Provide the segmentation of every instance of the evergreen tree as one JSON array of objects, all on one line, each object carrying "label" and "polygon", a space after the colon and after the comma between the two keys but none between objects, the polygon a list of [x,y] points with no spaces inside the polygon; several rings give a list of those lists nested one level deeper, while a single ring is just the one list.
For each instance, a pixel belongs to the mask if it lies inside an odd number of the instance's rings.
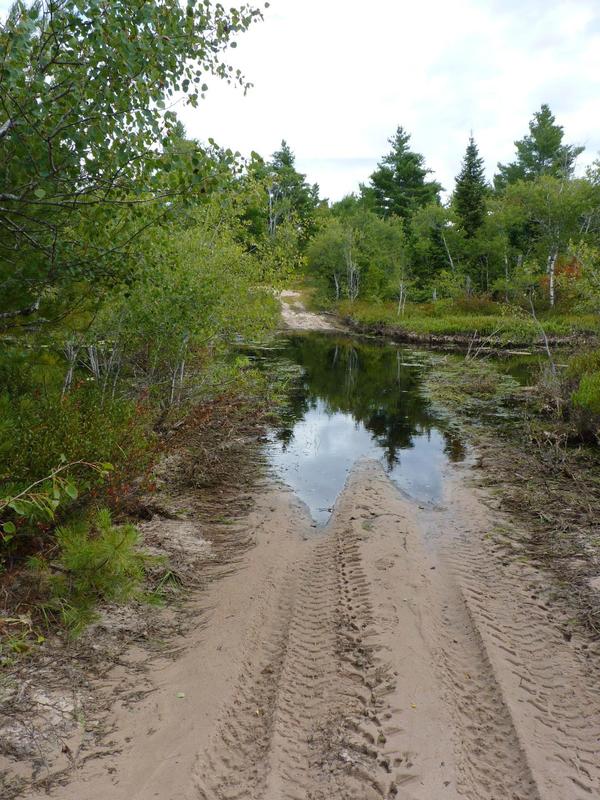
[{"label": "evergreen tree", "polygon": [[473,238],[485,220],[485,198],[487,191],[487,185],[485,180],[483,159],[479,155],[478,149],[472,135],[465,153],[461,170],[456,179],[456,185],[453,197],[453,204],[460,221],[460,226],[464,231],[467,238]]},{"label": "evergreen tree", "polygon": [[268,166],[271,176],[271,184],[269,188],[269,230],[272,235],[281,222],[295,217],[296,221],[302,224],[306,238],[314,231],[315,220],[315,210],[319,203],[319,188],[317,184],[309,185],[304,174],[298,172],[295,165],[295,156],[287,142],[283,139],[280,149],[274,153]]},{"label": "evergreen tree", "polygon": [[435,201],[439,201],[439,193],[443,187],[436,181],[427,181],[426,177],[431,171],[424,167],[424,156],[409,149],[410,136],[402,127],[398,127],[395,136],[388,140],[393,148],[380,162],[376,171],[370,176],[370,187],[361,187],[363,197],[367,205],[384,218],[395,215],[407,220],[415,210]]},{"label": "evergreen tree", "polygon": [[564,128],[556,123],[556,119],[547,104],[542,104],[540,111],[536,112],[529,124],[530,134],[515,142],[517,154],[516,160],[506,165],[498,164],[498,173],[493,180],[496,190],[503,190],[508,185],[520,180],[531,180],[543,175],[549,175],[555,177],[572,177],[576,160],[585,148],[577,146],[563,144]]}]

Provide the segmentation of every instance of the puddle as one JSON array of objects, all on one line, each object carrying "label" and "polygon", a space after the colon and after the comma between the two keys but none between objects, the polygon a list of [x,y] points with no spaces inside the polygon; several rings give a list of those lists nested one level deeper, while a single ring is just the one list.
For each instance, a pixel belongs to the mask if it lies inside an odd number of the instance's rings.
[{"label": "puddle", "polygon": [[368,342],[351,338],[312,333],[290,337],[278,356],[302,367],[304,373],[284,425],[272,434],[268,450],[269,459],[276,475],[292,488],[309,509],[317,525],[326,525],[337,496],[344,487],[348,473],[357,460],[366,457],[379,460],[398,487],[410,496],[423,503],[437,504],[443,501],[443,470],[450,461],[462,461],[465,456],[464,446],[452,430],[447,420],[438,417],[422,394],[422,385],[427,359],[418,351],[387,343]]}]

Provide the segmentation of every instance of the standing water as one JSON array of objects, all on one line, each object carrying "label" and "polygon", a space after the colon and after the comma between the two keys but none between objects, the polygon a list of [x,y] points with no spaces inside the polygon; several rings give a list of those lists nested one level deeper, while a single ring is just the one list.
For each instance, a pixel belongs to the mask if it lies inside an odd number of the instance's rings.
[{"label": "standing water", "polygon": [[423,376],[427,368],[424,356],[417,351],[388,343],[374,343],[347,337],[312,333],[288,337],[280,357],[300,366],[304,372],[292,399],[290,412],[282,426],[273,433],[268,450],[270,461],[279,478],[290,486],[308,507],[315,522],[321,526],[327,522],[336,498],[343,488],[349,471],[358,459],[365,457],[380,460],[395,485],[420,502],[436,504],[442,500],[443,491],[442,472],[449,461],[461,461],[464,457],[464,447],[445,420],[436,414],[422,392]]}]

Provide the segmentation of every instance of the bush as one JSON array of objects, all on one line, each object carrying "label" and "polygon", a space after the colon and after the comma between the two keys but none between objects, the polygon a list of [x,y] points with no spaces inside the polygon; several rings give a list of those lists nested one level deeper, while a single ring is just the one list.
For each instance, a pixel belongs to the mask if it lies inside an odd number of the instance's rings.
[{"label": "bush", "polygon": [[77,635],[96,617],[95,606],[100,601],[123,603],[133,598],[142,598],[142,586],[145,574],[145,567],[150,557],[138,550],[139,538],[137,529],[131,524],[114,526],[108,509],[100,509],[88,520],[84,519],[57,529],[55,533],[58,550],[58,558],[50,562],[37,558],[31,559],[30,564],[41,576],[43,589],[49,598],[43,607],[47,613],[57,616],[73,635]]},{"label": "bush", "polygon": [[108,400],[102,405],[100,395],[95,386],[83,385],[62,399],[59,394],[46,396],[42,394],[11,397],[5,394],[0,395],[0,481],[9,479],[14,483],[28,483],[50,473],[63,457],[68,461],[86,460],[130,465],[133,469],[144,460],[148,449],[149,440],[146,435],[148,426],[148,417],[143,406],[125,399]]},{"label": "bush", "polygon": [[467,296],[457,297],[454,303],[455,309],[464,314],[483,315],[497,315],[501,313],[500,306],[486,295],[479,295]]},{"label": "bush", "polygon": [[[72,504],[101,498],[115,506],[127,497],[127,488],[131,478],[141,474],[152,456],[154,445],[150,424],[150,414],[144,405],[123,398],[109,399],[102,403],[99,391],[92,384],[83,384],[62,399],[58,391],[45,393],[33,389],[27,395],[13,396],[0,393],[0,558],[23,555],[46,540],[55,518],[61,519]],[[19,505],[8,504],[2,509],[2,499],[14,497],[34,484],[36,496],[27,495]],[[58,471],[60,478],[52,478]]]},{"label": "bush", "polygon": [[594,350],[580,354],[570,359],[560,386],[561,403],[565,418],[569,420],[572,429],[570,434],[584,440],[600,442],[600,350]]}]

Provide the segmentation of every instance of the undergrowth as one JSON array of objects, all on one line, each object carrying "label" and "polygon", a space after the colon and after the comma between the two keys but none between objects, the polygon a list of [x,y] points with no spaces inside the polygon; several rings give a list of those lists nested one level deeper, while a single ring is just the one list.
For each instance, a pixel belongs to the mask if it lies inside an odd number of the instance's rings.
[{"label": "undergrowth", "polygon": [[398,315],[396,304],[359,301],[352,303],[345,301],[338,303],[336,310],[339,315],[362,328],[371,328],[380,332],[399,335],[444,336],[466,337],[476,335],[482,338],[490,337],[497,345],[538,343],[542,337],[540,322],[547,336],[554,338],[566,338],[580,335],[591,336],[600,336],[600,320],[595,314],[575,315],[568,313],[550,312],[540,313],[537,321],[523,309],[489,301],[477,303],[439,301],[435,303],[407,304],[403,316]]}]

